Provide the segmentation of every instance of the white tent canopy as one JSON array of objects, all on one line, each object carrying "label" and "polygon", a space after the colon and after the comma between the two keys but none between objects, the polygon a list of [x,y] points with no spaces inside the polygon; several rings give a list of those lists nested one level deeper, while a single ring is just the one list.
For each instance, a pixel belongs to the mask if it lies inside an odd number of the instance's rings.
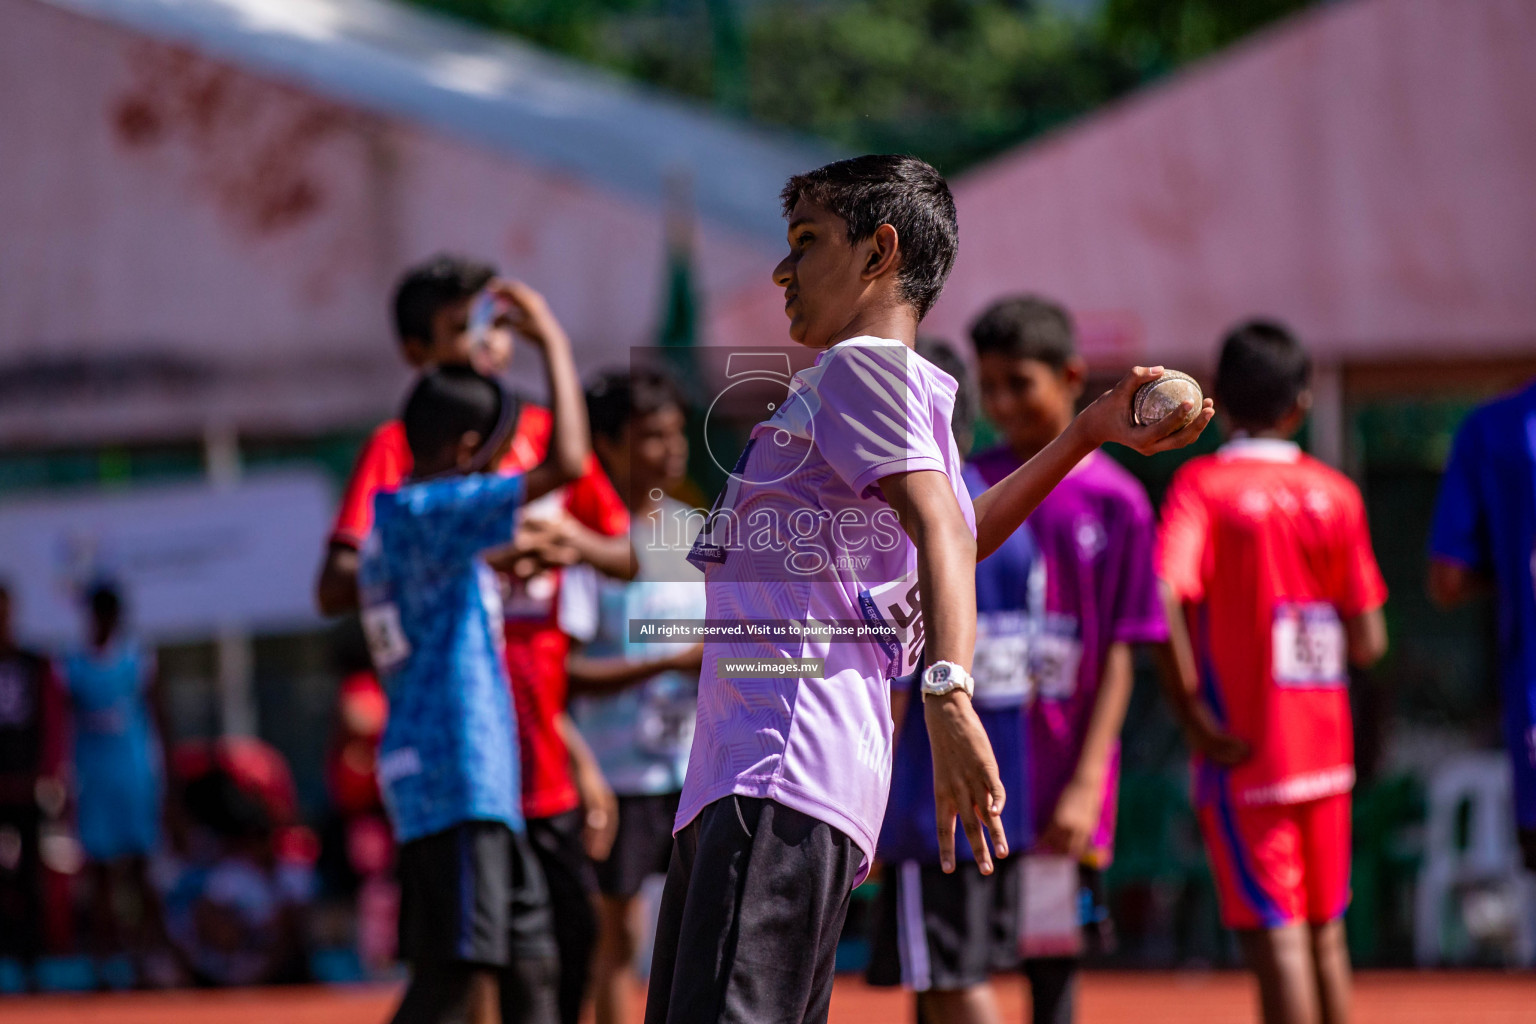
[{"label": "white tent canopy", "polygon": [[[545,292],[573,337],[582,367],[628,363],[628,349],[653,341],[663,293],[669,194],[684,180],[693,195],[696,289],[704,306],[770,270],[783,244],[776,197],[784,177],[829,158],[825,149],[748,128],[510,41],[380,0],[0,0],[0,428],[0,443],[40,445],[194,437],[209,429],[295,434],[366,425],[391,411],[405,382],[387,310],[391,288],[402,267],[440,249],[484,257]],[[536,361],[525,354],[513,372],[536,379]]]}]

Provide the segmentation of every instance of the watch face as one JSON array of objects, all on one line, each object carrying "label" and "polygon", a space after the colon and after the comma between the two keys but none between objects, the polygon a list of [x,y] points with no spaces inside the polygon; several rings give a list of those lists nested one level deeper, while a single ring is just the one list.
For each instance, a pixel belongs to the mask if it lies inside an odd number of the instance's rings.
[{"label": "watch face", "polygon": [[949,666],[945,665],[933,666],[929,671],[930,679],[930,683],[942,685],[950,681],[950,671]]}]

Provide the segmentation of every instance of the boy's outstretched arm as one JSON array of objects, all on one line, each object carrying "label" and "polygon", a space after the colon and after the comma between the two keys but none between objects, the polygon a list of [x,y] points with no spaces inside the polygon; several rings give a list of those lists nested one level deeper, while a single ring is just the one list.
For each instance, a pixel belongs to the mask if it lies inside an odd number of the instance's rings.
[{"label": "boy's outstretched arm", "polygon": [[1137,367],[1080,413],[1064,432],[1018,469],[975,499],[974,506],[977,525],[977,559],[991,555],[1023,522],[1055,486],[1087,455],[1106,442],[1117,442],[1146,455],[1185,446],[1195,440],[1214,416],[1214,405],[1208,398],[1187,425],[1179,426],[1190,410],[1186,403],[1159,422],[1136,427],[1131,420],[1131,399],[1138,387],[1162,375],[1163,367]]},{"label": "boy's outstretched arm", "polygon": [[573,695],[590,696],[602,696],[611,695],[648,680],[665,671],[698,671],[701,665],[702,645],[696,644],[677,653],[643,659],[620,656],[596,657],[574,651],[568,655],[566,662],[570,691]]},{"label": "boy's outstretched arm", "polygon": [[542,295],[526,285],[513,281],[497,281],[490,286],[496,297],[512,305],[515,329],[522,337],[543,353],[549,389],[552,422],[549,446],[544,460],[526,474],[524,500],[531,501],[580,476],[591,450],[585,405],[567,336]]},{"label": "boy's outstretched arm", "polygon": [[[947,660],[969,670],[974,649],[976,626],[975,571],[976,545],[956,499],[950,480],[937,470],[925,470],[882,477],[878,484],[915,546],[928,664]],[[924,700],[924,715],[932,747],[940,856],[943,869],[951,873],[955,866],[955,819],[958,813],[982,874],[990,874],[994,868],[982,828],[989,832],[998,856],[1007,857],[1008,849],[1000,818],[1006,797],[991,745],[967,694],[957,691]]]}]

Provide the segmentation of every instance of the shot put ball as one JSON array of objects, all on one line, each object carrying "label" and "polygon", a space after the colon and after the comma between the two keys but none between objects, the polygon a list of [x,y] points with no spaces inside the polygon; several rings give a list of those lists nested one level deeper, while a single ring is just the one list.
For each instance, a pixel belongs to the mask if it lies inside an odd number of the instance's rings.
[{"label": "shot put ball", "polygon": [[1173,370],[1165,370],[1160,377],[1141,386],[1134,394],[1132,404],[1132,421],[1139,426],[1158,422],[1176,410],[1180,404],[1187,400],[1193,403],[1185,420],[1186,423],[1198,413],[1203,400],[1203,394],[1197,382],[1187,374]]}]

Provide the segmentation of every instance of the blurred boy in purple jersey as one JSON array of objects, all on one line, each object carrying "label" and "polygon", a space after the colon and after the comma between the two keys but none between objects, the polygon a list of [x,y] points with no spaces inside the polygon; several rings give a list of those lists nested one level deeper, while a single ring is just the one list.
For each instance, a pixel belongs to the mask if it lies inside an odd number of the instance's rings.
[{"label": "blurred boy in purple jersey", "polygon": [[[1108,456],[1095,450],[1075,466],[1026,520],[1043,559],[1046,579],[1043,613],[1028,641],[1033,699],[1026,714],[1034,843],[1025,860],[1022,950],[1031,987],[1034,1024],[1070,1024],[1079,952],[1107,938],[1107,916],[1102,908],[1100,874],[1111,860],[1119,773],[1119,736],[1132,688],[1132,645],[1165,641],[1168,634],[1154,572],[1154,515],[1141,484]],[[974,456],[968,469],[986,486],[998,482],[1060,435],[1070,424],[1087,375],[1067,312],[1053,302],[1023,295],[994,303],[972,327],[983,409],[1005,436],[1003,444]],[[1080,909],[1082,933],[1051,921],[1050,907]]]},{"label": "blurred boy in purple jersey", "polygon": [[[943,872],[939,861],[931,757],[915,675],[895,681],[892,693],[893,716],[898,725],[890,798],[877,849],[884,873],[876,904],[868,980],[873,986],[902,986],[915,993],[918,1020],[933,1022],[996,1021],[999,1015],[989,977],[1018,963],[1018,860],[1002,861],[991,876],[972,871]],[[1044,606],[1045,565],[1027,523],[976,566],[977,633],[973,661],[973,704],[989,738],[1008,797],[1003,816],[1004,829],[1014,843],[1026,844],[1031,834],[1025,706],[1029,690],[1026,647]],[[959,449],[969,451],[976,405],[974,384],[965,363],[947,345],[919,340],[918,351],[959,381],[952,427]],[[977,496],[987,488],[974,466],[966,466],[963,477],[969,492]],[[956,857],[973,861],[968,843],[957,840]]]}]

